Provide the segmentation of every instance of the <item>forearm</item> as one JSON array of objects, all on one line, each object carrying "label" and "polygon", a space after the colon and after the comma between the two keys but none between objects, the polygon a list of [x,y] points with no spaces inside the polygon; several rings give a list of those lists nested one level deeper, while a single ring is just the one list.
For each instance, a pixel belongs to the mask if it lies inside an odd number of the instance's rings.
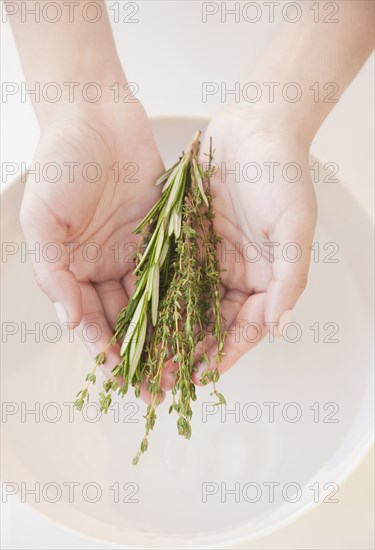
[{"label": "forearm", "polygon": [[[310,3],[301,2],[303,15],[297,24],[284,23],[276,35],[269,48],[252,75],[251,80],[260,84],[267,82],[278,83],[272,103],[269,95],[263,94],[256,106],[257,112],[263,116],[270,117],[275,126],[284,125],[309,146],[318,129],[348,85],[364,63],[373,48],[373,20],[374,4],[370,1],[351,0],[338,2],[339,10],[336,17],[339,21],[335,23],[326,23],[321,20],[315,24],[311,12],[307,14]],[[288,89],[283,88],[290,83],[296,83],[297,87],[290,86],[290,97],[286,96]],[[302,96],[294,103],[293,93],[297,95],[299,90]]]},{"label": "forearm", "polygon": [[73,102],[82,100],[82,93],[78,93],[76,88],[71,87],[70,90],[75,89],[77,93],[72,93],[64,83],[77,83],[81,89],[88,83],[93,82],[97,83],[103,91],[103,100],[110,96],[109,86],[117,81],[123,83],[125,79],[116,50],[104,2],[97,2],[100,8],[101,15],[97,22],[89,22],[89,18],[85,14],[85,4],[89,10],[88,0],[80,0],[74,11],[69,11],[68,3],[61,3],[62,15],[60,20],[53,23],[45,17],[40,17],[39,21],[29,16],[22,16],[21,4],[26,4],[18,0],[19,8],[16,13],[9,13],[9,19],[11,23],[28,86],[32,89],[38,82],[42,86],[50,82],[56,82],[64,92],[58,105],[47,101],[33,102],[39,121],[42,122],[51,116],[51,112],[67,102]]}]

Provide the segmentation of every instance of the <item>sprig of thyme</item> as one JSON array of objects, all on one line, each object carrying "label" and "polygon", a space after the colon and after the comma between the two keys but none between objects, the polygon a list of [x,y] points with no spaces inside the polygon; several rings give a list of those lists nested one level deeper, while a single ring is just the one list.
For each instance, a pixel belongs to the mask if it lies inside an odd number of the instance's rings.
[{"label": "sprig of thyme", "polygon": [[[138,452],[133,461],[135,465],[148,447],[148,439],[157,418],[156,410],[160,402],[162,373],[166,362],[171,360],[178,365],[175,375],[175,383],[172,391],[173,401],[169,413],[176,411],[178,433],[189,440],[191,434],[192,402],[196,400],[195,386],[192,381],[198,345],[203,343],[212,318],[212,333],[217,343],[216,366],[214,371],[207,370],[202,377],[202,383],[213,382],[213,394],[218,398],[218,404],[225,403],[225,399],[216,389],[219,373],[217,366],[222,356],[226,334],[220,299],[220,271],[217,255],[217,247],[220,241],[214,229],[214,213],[210,188],[212,145],[210,149],[208,170],[204,171],[198,160],[200,132],[197,132],[187,149],[178,162],[157,180],[156,185],[163,185],[160,198],[134,231],[141,236],[135,259],[136,264],[135,273],[137,277],[134,293],[127,306],[119,314],[113,336],[104,351],[95,358],[95,366],[86,379],[88,384],[77,396],[76,405],[80,410],[89,398],[89,385],[96,382],[96,369],[105,362],[108,349],[117,342],[121,344],[120,361],[113,370],[111,378],[105,381],[99,397],[100,408],[106,413],[112,401],[112,392],[117,391],[122,397],[127,393],[129,385],[134,386],[135,394],[139,398],[141,384],[145,384],[151,396],[151,403],[147,406],[145,433]],[[204,352],[202,358],[208,360]]]}]

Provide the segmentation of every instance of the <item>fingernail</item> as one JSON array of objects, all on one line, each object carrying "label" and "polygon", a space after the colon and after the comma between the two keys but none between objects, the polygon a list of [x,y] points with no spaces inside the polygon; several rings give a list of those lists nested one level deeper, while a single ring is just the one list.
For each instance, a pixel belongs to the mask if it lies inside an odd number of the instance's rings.
[{"label": "fingernail", "polygon": [[58,302],[54,303],[54,304],[57,316],[63,328],[67,329],[67,324],[69,319],[67,310],[66,309],[61,303]]},{"label": "fingernail", "polygon": [[278,330],[278,334],[281,338],[283,331],[284,327],[291,321],[292,315],[292,310],[288,309],[290,310],[287,310],[281,315],[279,319]]}]

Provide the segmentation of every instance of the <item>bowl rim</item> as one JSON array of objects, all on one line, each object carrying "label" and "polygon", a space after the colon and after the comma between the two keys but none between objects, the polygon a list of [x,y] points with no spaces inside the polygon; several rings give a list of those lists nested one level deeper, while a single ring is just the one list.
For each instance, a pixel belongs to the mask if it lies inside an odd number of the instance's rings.
[{"label": "bowl rim", "polygon": [[[256,530],[251,533],[241,534],[227,539],[223,542],[211,544],[205,543],[197,546],[194,542],[187,547],[194,548],[210,548],[225,549],[230,544],[234,546],[260,539],[276,531],[293,523],[298,519],[320,504],[326,494],[322,492],[318,501],[311,501],[289,515],[266,527]],[[163,548],[162,539],[171,537],[160,536],[161,541],[160,546],[129,546],[125,543],[115,542],[104,537],[89,534],[88,528],[78,529],[67,523],[51,514],[47,505],[45,509],[28,501],[23,503],[17,493],[16,497],[19,502],[25,504],[40,516],[50,521],[59,528],[73,535],[88,541],[115,549],[124,548]],[[362,439],[355,448],[351,449],[352,457],[346,456],[334,469],[341,468],[341,473],[335,477],[336,482],[341,484],[348,479],[364,460],[370,451],[374,443],[374,426],[372,420],[367,431]],[[210,119],[204,115],[166,113],[149,116],[151,123],[179,121],[198,121],[206,125]],[[374,229],[374,223],[358,201],[346,186],[343,191],[352,201],[362,216],[362,220],[370,229]],[[18,174],[16,177],[2,184],[0,193],[1,202],[13,191],[16,184],[20,182],[22,174]],[[229,534],[234,531],[246,527],[247,522],[243,522],[240,527],[233,527],[228,530]],[[307,482],[313,483],[320,472],[318,471],[313,478]],[[91,518],[89,519],[98,524],[109,525]],[[138,537],[145,537],[138,532],[132,531]],[[204,539],[212,538],[212,534],[204,535]],[[75,511],[76,516],[82,513]],[[64,508],[70,507],[64,503]],[[311,157],[320,162],[315,156]],[[4,481],[1,473],[2,483],[6,482]],[[199,534],[197,539],[203,537]],[[133,533],[129,529],[128,534]],[[183,535],[179,538],[184,539]],[[113,529],[114,525],[109,527]]]}]

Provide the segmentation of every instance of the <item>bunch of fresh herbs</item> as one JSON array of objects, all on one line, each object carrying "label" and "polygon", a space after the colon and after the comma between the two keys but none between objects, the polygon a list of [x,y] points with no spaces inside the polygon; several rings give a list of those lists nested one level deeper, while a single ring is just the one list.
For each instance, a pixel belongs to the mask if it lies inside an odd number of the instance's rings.
[{"label": "bunch of fresh herbs", "polygon": [[213,197],[210,190],[210,178],[213,172],[211,146],[206,171],[198,160],[200,132],[197,132],[179,161],[156,180],[156,185],[163,185],[160,198],[134,231],[140,238],[135,261],[136,284],[134,293],[126,307],[120,311],[115,326],[114,333],[105,350],[96,357],[94,367],[87,377],[87,386],[77,394],[76,407],[81,410],[85,402],[89,400],[89,386],[96,383],[96,369],[105,362],[108,349],[117,342],[121,343],[120,361],[112,371],[112,376],[104,382],[99,398],[100,408],[106,413],[112,402],[112,393],[117,391],[123,397],[131,384],[134,388],[135,394],[139,398],[141,384],[145,384],[152,397],[147,409],[145,434],[133,463],[136,464],[148,446],[148,437],[155,424],[157,407],[160,402],[162,372],[166,362],[171,359],[178,367],[175,373],[175,383],[172,391],[173,401],[169,411],[177,414],[178,433],[188,439],[191,435],[192,401],[196,401],[196,392],[192,377],[197,362],[204,361],[208,364],[208,358],[204,351],[205,334],[210,326],[217,343],[216,369],[203,372],[202,383],[213,383],[213,393],[220,404],[225,403],[224,397],[217,391],[216,384],[219,378],[218,365],[222,356],[226,332],[220,304],[220,270],[217,255],[217,249],[220,239],[216,234],[214,227]]}]

